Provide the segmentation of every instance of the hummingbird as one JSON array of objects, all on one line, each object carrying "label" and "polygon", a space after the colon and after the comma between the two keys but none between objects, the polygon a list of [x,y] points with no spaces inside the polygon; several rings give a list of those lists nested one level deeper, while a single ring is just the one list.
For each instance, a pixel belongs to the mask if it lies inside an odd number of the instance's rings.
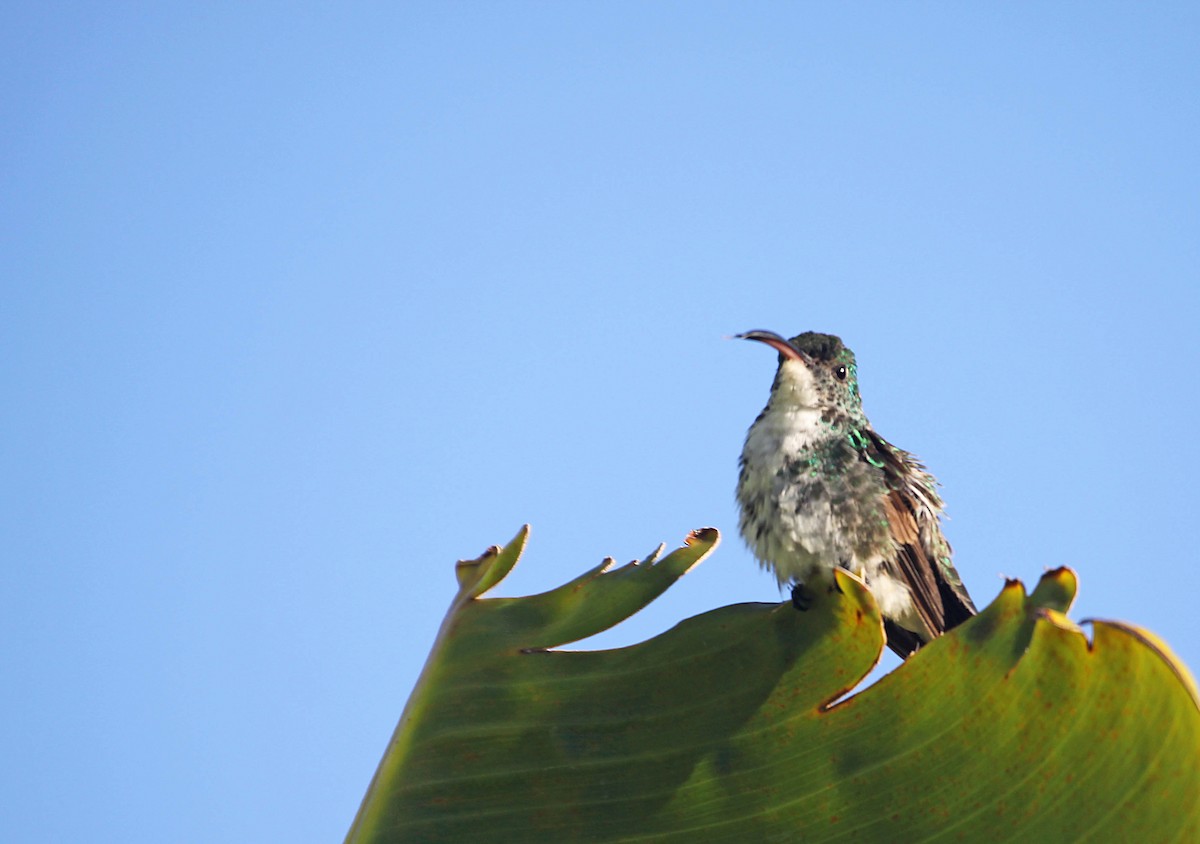
[{"label": "hummingbird", "polygon": [[952,550],[942,534],[939,518],[943,508],[936,481],[916,457],[892,445],[873,430],[862,408],[855,355],[838,336],[809,332],[788,339],[769,331],[751,330],[735,337],[764,343],[778,352],[778,366],[767,403],[748,431],[740,460],[736,495],[740,509],[739,529],[761,566],[773,571],[781,586],[790,584],[793,605],[804,611],[811,605],[817,587],[833,588],[833,570],[839,566],[863,577],[883,615],[888,646],[905,659],[922,645],[976,614],[976,609],[951,561]]}]

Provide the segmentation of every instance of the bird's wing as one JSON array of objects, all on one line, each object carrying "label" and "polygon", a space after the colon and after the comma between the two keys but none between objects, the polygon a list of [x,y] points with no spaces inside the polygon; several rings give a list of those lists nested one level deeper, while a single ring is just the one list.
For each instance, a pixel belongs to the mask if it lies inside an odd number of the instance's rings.
[{"label": "bird's wing", "polygon": [[894,545],[897,550],[893,564],[895,572],[909,588],[918,615],[927,630],[914,632],[926,634],[921,638],[933,638],[945,631],[945,611],[934,565],[927,556],[924,544],[921,539],[915,503],[912,498],[900,489],[892,489],[885,495],[884,508]]},{"label": "bird's wing", "polygon": [[907,479],[902,490],[913,505],[922,550],[935,577],[944,609],[943,625],[940,632],[951,629],[976,614],[977,610],[952,562],[952,549],[942,534],[939,517],[944,506],[936,490],[936,482],[916,457],[899,449],[894,449],[909,468],[903,477]]},{"label": "bird's wing", "polygon": [[932,636],[938,635],[971,617],[977,611],[951,562],[951,548],[942,535],[938,517],[944,507],[936,489],[936,482],[914,456],[893,446],[873,431],[867,430],[868,452],[863,456],[884,472],[888,488],[884,504],[892,536],[898,551],[895,562],[896,571],[910,587],[918,614]]}]

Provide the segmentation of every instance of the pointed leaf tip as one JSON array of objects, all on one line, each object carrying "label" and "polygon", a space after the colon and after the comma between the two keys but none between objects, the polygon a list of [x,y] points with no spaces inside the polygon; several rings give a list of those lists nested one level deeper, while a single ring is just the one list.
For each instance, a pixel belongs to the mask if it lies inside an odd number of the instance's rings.
[{"label": "pointed leaf tip", "polygon": [[1077,592],[1078,580],[1076,573],[1068,567],[1063,566],[1045,572],[1029,598],[1030,605],[1064,613],[1068,611],[1073,602]]},{"label": "pointed leaf tip", "polygon": [[495,586],[507,576],[515,566],[522,553],[531,527],[526,523],[508,544],[502,548],[494,545],[490,547],[478,558],[471,560],[459,560],[455,565],[455,571],[460,589],[460,594],[468,598],[477,598]]},{"label": "pointed leaf tip", "polygon": [[719,531],[713,527],[705,527],[691,531],[685,539],[685,544],[690,545],[695,541],[704,542],[715,542],[719,541]]},{"label": "pointed leaf tip", "polygon": [[656,563],[666,548],[666,543],[660,543],[656,548],[645,557],[641,564],[649,566]]}]

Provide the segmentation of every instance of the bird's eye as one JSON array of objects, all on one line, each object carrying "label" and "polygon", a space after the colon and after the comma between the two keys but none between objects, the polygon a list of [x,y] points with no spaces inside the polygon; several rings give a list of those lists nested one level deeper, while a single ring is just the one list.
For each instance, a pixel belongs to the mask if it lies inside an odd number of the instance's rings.
[{"label": "bird's eye", "polygon": [[841,381],[845,380],[847,376],[847,369],[844,365],[840,365],[834,369],[834,373],[837,379]]}]

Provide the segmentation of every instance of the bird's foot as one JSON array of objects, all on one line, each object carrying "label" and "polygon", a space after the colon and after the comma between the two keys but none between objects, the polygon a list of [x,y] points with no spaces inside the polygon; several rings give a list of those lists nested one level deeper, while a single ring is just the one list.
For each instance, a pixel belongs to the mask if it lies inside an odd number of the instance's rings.
[{"label": "bird's foot", "polygon": [[807,611],[811,606],[815,598],[815,594],[802,583],[798,582],[793,584],[791,592],[791,601],[794,608],[800,611]]}]

